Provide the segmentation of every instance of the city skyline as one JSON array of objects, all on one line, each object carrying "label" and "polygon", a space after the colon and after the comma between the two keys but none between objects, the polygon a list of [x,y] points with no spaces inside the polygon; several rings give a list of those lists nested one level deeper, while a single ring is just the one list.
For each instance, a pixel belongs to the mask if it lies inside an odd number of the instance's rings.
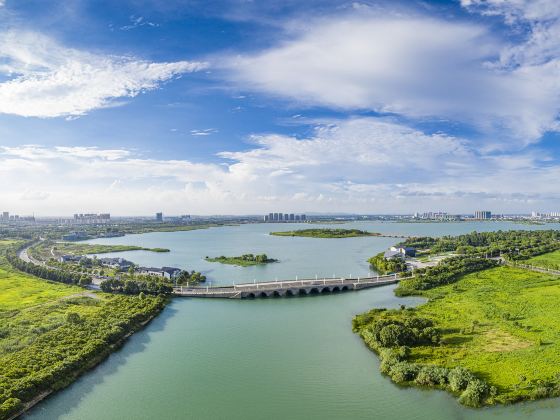
[{"label": "city skyline", "polygon": [[325,1],[253,2],[226,0],[199,3],[186,0],[104,1],[0,1],[0,190],[3,204],[17,214],[72,215],[77,207],[102,213],[107,206],[114,215],[148,215],[156,212],[206,214],[266,214],[283,205],[298,213],[327,212],[374,214],[408,214],[435,208],[457,214],[474,206],[502,213],[551,212],[560,207],[558,135],[560,51],[554,40],[560,25],[560,4],[552,0],[504,2],[495,0],[365,2]]}]

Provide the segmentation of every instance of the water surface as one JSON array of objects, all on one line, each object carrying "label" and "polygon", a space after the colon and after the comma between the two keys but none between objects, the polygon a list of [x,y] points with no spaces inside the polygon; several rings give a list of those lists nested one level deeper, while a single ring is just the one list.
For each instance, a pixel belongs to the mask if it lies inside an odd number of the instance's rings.
[{"label": "water surface", "polygon": [[[351,320],[354,315],[374,307],[395,307],[420,303],[418,298],[396,298],[393,293],[394,285],[381,288],[316,297],[244,300],[175,299],[146,329],[134,335],[120,351],[72,385],[36,407],[25,418],[36,419],[371,419],[509,419],[514,418],[555,419],[560,417],[559,399],[506,407],[478,410],[462,408],[445,392],[400,388],[378,373],[378,360],[351,331]],[[171,248],[171,253],[128,252],[119,254],[142,265],[169,265],[205,271],[214,284],[301,276],[358,275],[368,273],[367,258],[398,240],[389,238],[316,239],[275,237],[268,235],[269,230],[290,230],[298,226],[261,224],[172,233],[154,233],[91,241],[96,243],[123,244]],[[353,223],[341,226],[394,234],[419,235],[457,234],[477,230],[558,228],[558,225],[537,226],[506,223],[474,222],[433,224]],[[238,268],[204,261],[204,256],[239,255],[247,252],[266,253],[282,262],[261,267]]]}]

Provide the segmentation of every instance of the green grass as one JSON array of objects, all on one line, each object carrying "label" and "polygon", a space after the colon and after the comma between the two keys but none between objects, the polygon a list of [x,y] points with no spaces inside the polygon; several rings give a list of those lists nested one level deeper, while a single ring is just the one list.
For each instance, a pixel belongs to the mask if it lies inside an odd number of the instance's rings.
[{"label": "green grass", "polygon": [[353,237],[376,236],[381,236],[377,233],[373,233],[356,229],[303,229],[301,230],[289,231],[271,232],[270,235],[279,236],[303,237],[316,238],[349,238]]},{"label": "green grass", "polygon": [[147,296],[142,299],[138,297],[119,296],[85,290],[79,287],[46,281],[12,269],[4,257],[7,248],[19,244],[13,241],[0,241],[0,419],[4,419],[24,407],[25,403],[41,393],[66,386],[79,375],[99,362],[111,352],[126,335],[140,328],[143,322],[155,315],[163,308],[164,298]]},{"label": "green grass", "polygon": [[510,267],[499,267],[463,276],[458,282],[423,292],[430,300],[415,310],[415,316],[431,319],[442,334],[442,345],[412,347],[408,362],[441,366],[448,368],[459,366],[466,368],[498,390],[498,394],[492,402],[503,403],[538,397],[538,389],[546,383],[559,387],[560,338],[560,278],[549,275]]},{"label": "green grass", "polygon": [[525,264],[546,268],[556,269],[556,270],[560,269],[560,250],[544,254],[525,260],[520,261],[520,263]]}]

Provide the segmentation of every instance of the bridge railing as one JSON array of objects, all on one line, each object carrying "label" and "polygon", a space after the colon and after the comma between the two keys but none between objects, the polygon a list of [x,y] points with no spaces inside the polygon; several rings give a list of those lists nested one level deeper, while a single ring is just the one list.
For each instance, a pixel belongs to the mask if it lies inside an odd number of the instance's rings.
[{"label": "bridge railing", "polygon": [[290,288],[320,286],[332,286],[354,284],[370,284],[394,281],[399,278],[395,273],[391,275],[368,277],[346,278],[303,279],[301,280],[288,280],[269,282],[261,282],[234,284],[230,286],[201,286],[197,287],[181,286],[174,287],[175,291],[181,293],[194,293],[198,294],[211,293],[217,294],[220,293],[231,293],[245,291],[286,289]]}]

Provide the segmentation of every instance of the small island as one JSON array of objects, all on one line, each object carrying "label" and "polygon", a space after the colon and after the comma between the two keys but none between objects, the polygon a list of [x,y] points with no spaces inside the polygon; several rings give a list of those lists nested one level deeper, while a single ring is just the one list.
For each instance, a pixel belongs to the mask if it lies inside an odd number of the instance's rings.
[{"label": "small island", "polygon": [[291,231],[270,232],[270,235],[277,236],[281,236],[319,238],[349,238],[354,237],[377,236],[381,236],[381,234],[355,229],[334,229],[324,228],[322,229],[306,229]]},{"label": "small island", "polygon": [[240,256],[232,257],[221,256],[212,258],[207,256],[205,258],[206,261],[213,262],[218,262],[223,264],[227,264],[241,266],[245,267],[250,266],[266,264],[271,263],[278,262],[278,260],[270,258],[265,254],[253,255],[255,254],[245,254]]}]

